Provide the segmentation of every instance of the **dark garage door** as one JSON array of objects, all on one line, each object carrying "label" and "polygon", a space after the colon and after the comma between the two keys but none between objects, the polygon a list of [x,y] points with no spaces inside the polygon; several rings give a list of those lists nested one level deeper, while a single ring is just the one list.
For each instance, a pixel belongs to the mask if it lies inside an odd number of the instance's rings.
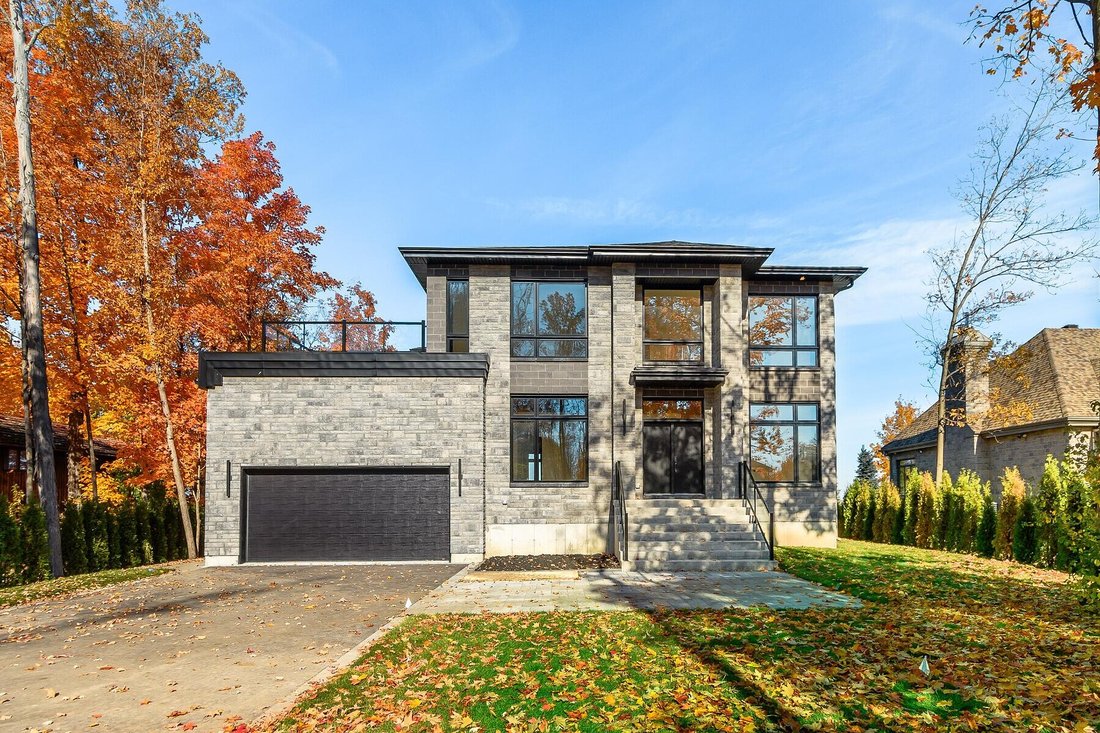
[{"label": "dark garage door", "polygon": [[449,471],[445,468],[378,469],[247,469],[243,496],[244,524],[243,560],[255,562],[272,561],[342,561],[449,560]]}]

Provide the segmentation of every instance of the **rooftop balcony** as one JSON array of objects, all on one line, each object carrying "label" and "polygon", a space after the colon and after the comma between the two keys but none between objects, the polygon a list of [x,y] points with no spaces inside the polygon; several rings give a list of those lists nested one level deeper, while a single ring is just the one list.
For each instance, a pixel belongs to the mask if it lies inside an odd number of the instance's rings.
[{"label": "rooftop balcony", "polygon": [[264,320],[261,344],[261,352],[349,352],[353,353],[426,352],[426,321],[385,321],[381,320],[363,321],[317,321],[305,320],[283,321],[268,321]]}]

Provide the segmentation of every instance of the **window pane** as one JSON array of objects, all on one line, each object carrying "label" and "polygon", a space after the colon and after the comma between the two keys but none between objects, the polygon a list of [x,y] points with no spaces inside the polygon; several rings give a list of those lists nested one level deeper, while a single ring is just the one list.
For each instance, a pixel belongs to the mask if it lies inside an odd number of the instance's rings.
[{"label": "window pane", "polygon": [[790,350],[759,350],[752,353],[759,356],[751,362],[753,366],[772,367],[794,366],[794,352]]},{"label": "window pane", "polygon": [[793,481],[795,477],[794,454],[794,426],[784,426],[753,425],[750,430],[750,463],[754,477],[761,481]]},{"label": "window pane", "polygon": [[538,339],[538,356],[543,357],[568,358],[587,358],[587,339]]},{"label": "window pane", "polygon": [[469,338],[449,338],[447,350],[452,353],[469,353]]},{"label": "window pane", "polygon": [[583,481],[587,474],[587,452],[586,425],[584,421],[574,420],[540,420],[538,424],[539,428],[541,477],[541,481]]},{"label": "window pane", "polygon": [[512,282],[512,297],[511,301],[512,321],[511,331],[512,335],[524,335],[533,336],[535,332],[535,283]]},{"label": "window pane", "polygon": [[469,335],[469,281],[453,280],[447,280],[447,331],[448,335]]},{"label": "window pane", "polygon": [[536,439],[536,421],[517,420],[512,422],[511,469],[512,481],[532,481],[537,480]]},{"label": "window pane", "polygon": [[556,398],[549,399],[543,398],[537,399],[537,410],[539,415],[557,415],[561,414],[561,400]]},{"label": "window pane", "polygon": [[535,343],[534,339],[512,339],[511,344],[511,355],[515,357],[533,357],[535,354]]},{"label": "window pane", "polygon": [[818,426],[801,425],[797,427],[799,464],[797,480],[801,482],[818,482],[819,448]]},{"label": "window pane", "polygon": [[750,421],[794,421],[794,406],[789,404],[752,404],[750,407]]},{"label": "window pane", "polygon": [[791,297],[751,296],[749,300],[749,337],[751,346],[790,346],[792,342]]},{"label": "window pane", "polygon": [[544,336],[567,336],[584,335],[586,331],[586,285],[582,283],[538,283],[538,334]]},{"label": "window pane", "polygon": [[797,366],[804,367],[816,367],[818,364],[816,350],[800,350],[796,352],[797,356]]},{"label": "window pane", "polygon": [[534,398],[512,398],[512,414],[520,416],[535,416],[535,402]]},{"label": "window pane", "polygon": [[646,289],[645,294],[645,318],[644,335],[646,339],[657,340],[702,340],[702,308],[700,291],[683,289],[653,290]]},{"label": "window pane", "polygon": [[646,343],[643,348],[643,360],[648,361],[691,361],[696,362],[702,360],[702,344],[668,344]]},{"label": "window pane", "polygon": [[587,400],[583,398],[567,398],[563,400],[563,414],[568,415],[585,415],[587,411]]},{"label": "window pane", "polygon": [[816,313],[817,299],[812,297],[794,297],[795,331],[797,345],[812,346],[817,346],[817,330]]},{"label": "window pane", "polygon": [[810,422],[817,422],[818,418],[818,407],[815,405],[804,405],[797,405],[797,418],[799,421]]},{"label": "window pane", "polygon": [[645,399],[643,403],[643,420],[661,420],[680,419],[701,420],[703,415],[703,405],[701,400],[694,399],[676,400],[657,400]]}]

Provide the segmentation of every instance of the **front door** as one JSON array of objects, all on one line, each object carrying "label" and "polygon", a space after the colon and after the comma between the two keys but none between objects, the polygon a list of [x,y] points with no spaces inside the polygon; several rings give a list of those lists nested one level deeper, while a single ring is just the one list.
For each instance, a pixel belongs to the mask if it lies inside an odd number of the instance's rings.
[{"label": "front door", "polygon": [[643,491],[645,495],[679,494],[700,495],[704,493],[702,401],[697,399],[676,400],[643,400],[643,456],[644,474]]}]

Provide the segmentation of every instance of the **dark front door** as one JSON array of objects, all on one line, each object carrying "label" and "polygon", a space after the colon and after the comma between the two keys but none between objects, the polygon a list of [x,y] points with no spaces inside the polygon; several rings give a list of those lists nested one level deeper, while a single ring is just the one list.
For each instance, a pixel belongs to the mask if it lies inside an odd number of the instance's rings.
[{"label": "dark front door", "polygon": [[698,400],[646,400],[643,404],[643,459],[644,473],[643,492],[647,495],[672,494],[704,494],[702,402]]},{"label": "dark front door", "polygon": [[449,474],[447,468],[310,469],[248,469],[243,496],[243,561],[344,561],[449,560]]}]

